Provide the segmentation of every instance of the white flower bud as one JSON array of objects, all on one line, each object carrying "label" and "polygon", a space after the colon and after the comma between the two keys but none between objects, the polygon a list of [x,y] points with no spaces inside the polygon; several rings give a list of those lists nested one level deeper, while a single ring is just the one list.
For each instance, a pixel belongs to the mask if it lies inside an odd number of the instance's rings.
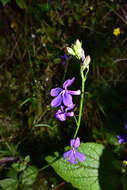
[{"label": "white flower bud", "polygon": [[73,44],[73,49],[75,53],[75,56],[79,59],[83,59],[81,58],[85,57],[85,55],[84,51],[82,47],[82,43],[77,39],[74,45]]},{"label": "white flower bud", "polygon": [[85,58],[84,63],[85,61],[85,65],[89,65],[89,64],[91,61],[91,59],[89,55]]},{"label": "white flower bud", "polygon": [[75,53],[72,48],[68,47],[66,48],[68,53],[69,54],[74,56],[75,54]]},{"label": "white flower bud", "polygon": [[90,56],[87,56],[83,62],[82,66],[81,67],[84,72],[85,69],[89,69],[89,64],[91,60]]}]

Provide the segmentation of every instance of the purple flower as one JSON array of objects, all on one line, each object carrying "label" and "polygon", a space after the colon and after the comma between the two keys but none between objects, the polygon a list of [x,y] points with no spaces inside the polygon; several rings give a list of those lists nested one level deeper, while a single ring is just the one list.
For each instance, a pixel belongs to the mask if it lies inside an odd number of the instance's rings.
[{"label": "purple flower", "polygon": [[[122,133],[124,134],[121,134],[117,136],[118,140],[119,145],[120,144],[125,143],[127,143],[127,134],[126,133]],[[124,127],[124,130],[127,130],[127,123]]]},{"label": "purple flower", "polygon": [[73,164],[77,164],[79,162],[83,162],[85,159],[85,155],[77,151],[77,149],[80,145],[80,139],[78,138],[74,139],[73,138],[70,142],[71,150],[68,151],[63,154],[64,159],[65,159],[69,162]]},{"label": "purple flower", "polygon": [[73,111],[69,111],[74,108],[75,105],[74,104],[70,107],[65,108],[64,106],[61,106],[61,109],[58,110],[55,115],[56,118],[61,121],[65,121],[66,119],[66,117],[73,117],[74,116],[74,112]]},{"label": "purple flower", "polygon": [[127,134],[121,134],[117,136],[118,140],[119,145],[120,144],[125,143],[127,143]]},{"label": "purple flower", "polygon": [[53,107],[57,107],[61,105],[63,103],[65,106],[70,107],[73,105],[72,99],[72,95],[80,95],[81,91],[80,90],[74,91],[68,90],[67,88],[74,82],[75,78],[74,76],[72,79],[69,79],[65,81],[63,85],[63,89],[58,87],[59,88],[56,88],[52,89],[50,93],[52,97],[53,96],[55,96],[57,97],[53,99],[51,103],[52,108]]},{"label": "purple flower", "polygon": [[61,64],[65,65],[69,58],[70,57],[66,54],[62,55],[64,56],[60,56],[61,60]]}]

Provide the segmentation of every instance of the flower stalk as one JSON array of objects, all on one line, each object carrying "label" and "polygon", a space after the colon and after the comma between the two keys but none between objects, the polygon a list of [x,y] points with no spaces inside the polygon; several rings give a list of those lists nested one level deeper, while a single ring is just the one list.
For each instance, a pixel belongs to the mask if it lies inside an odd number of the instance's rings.
[{"label": "flower stalk", "polygon": [[[78,40],[76,40],[75,44],[73,44],[71,48],[69,47],[67,47],[67,51],[70,55],[74,56],[78,59],[81,60],[80,70],[80,74],[82,79],[82,84],[81,95],[80,104],[79,111],[78,120],[76,120],[76,130],[74,134],[74,137],[72,138],[76,138],[80,127],[82,115],[83,109],[84,98],[85,90],[85,84],[89,70],[89,64],[91,60],[90,56],[86,56],[85,58],[85,53],[82,47],[82,43]],[[84,76],[84,72],[85,70],[85,74]]]},{"label": "flower stalk", "polygon": [[[52,95],[50,96],[56,97],[52,100],[51,105],[52,107],[57,108],[55,107],[60,107],[57,111],[55,115],[56,118],[61,121],[65,121],[67,118],[68,117],[74,117],[76,125],[76,129],[72,140],[70,142],[70,150],[64,153],[63,155],[64,159],[71,163],[72,164],[76,164],[79,162],[83,162],[85,159],[85,155],[79,152],[78,153],[78,148],[80,145],[80,140],[77,136],[81,123],[82,116],[83,110],[84,101],[85,91],[85,84],[89,70],[89,66],[90,60],[91,62],[90,56],[85,57],[85,53],[82,47],[82,43],[78,40],[76,40],[75,45],[74,43],[71,47],[67,47],[67,51],[69,55],[74,56],[81,61],[80,68],[80,73],[82,81],[82,84],[81,91],[79,90],[73,91],[75,90],[69,90],[68,87],[72,85],[75,79],[75,77],[72,78],[65,81],[62,88],[59,87],[51,89],[50,94]],[[79,110],[78,118],[76,118],[74,114],[73,109],[76,106],[74,105],[72,96],[75,95],[79,95],[81,94]],[[67,58],[68,59],[67,55],[65,55],[61,57],[64,64]]]},{"label": "flower stalk", "polygon": [[84,98],[85,90],[85,84],[89,70],[88,68],[85,74],[85,75],[84,77],[84,72],[81,70],[80,72],[82,80],[82,84],[81,95],[80,103],[79,112],[78,121],[76,123],[77,127],[76,128],[76,132],[75,130],[74,137],[72,138],[76,138],[78,132],[80,127],[82,115],[83,109]]}]

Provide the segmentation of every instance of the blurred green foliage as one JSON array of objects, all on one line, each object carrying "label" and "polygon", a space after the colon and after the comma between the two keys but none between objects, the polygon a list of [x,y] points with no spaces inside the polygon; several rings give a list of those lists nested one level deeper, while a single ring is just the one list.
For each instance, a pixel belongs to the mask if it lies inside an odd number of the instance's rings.
[{"label": "blurred green foliage", "polygon": [[7,174],[7,178],[0,180],[0,186],[5,190],[15,190],[19,189],[24,190],[32,189],[31,185],[33,184],[37,176],[38,172],[37,168],[33,166],[27,166],[30,161],[30,157],[28,156],[27,156],[23,159],[25,160],[19,161],[17,162],[12,164]]}]

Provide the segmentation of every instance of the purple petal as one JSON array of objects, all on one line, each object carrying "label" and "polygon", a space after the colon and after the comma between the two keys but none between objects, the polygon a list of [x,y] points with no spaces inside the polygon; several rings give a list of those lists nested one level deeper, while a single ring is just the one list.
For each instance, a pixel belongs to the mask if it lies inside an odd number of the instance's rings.
[{"label": "purple petal", "polygon": [[73,104],[71,105],[65,109],[66,112],[73,109],[75,106],[75,104]]},{"label": "purple petal", "polygon": [[117,136],[118,140],[119,145],[120,144],[123,143],[127,143],[127,134],[122,134]]},{"label": "purple petal", "polygon": [[51,105],[53,107],[57,107],[61,105],[62,101],[62,95],[60,93],[57,97],[52,100]]},{"label": "purple petal", "polygon": [[63,154],[64,159],[70,159],[73,155],[73,150],[70,150],[66,152]]},{"label": "purple petal", "polygon": [[71,117],[75,116],[74,115],[74,112],[68,112],[67,111],[66,116]]},{"label": "purple petal", "polygon": [[75,154],[76,160],[78,159],[80,162],[83,162],[85,159],[86,158],[85,155],[77,151],[76,152]]},{"label": "purple petal", "polygon": [[62,55],[64,56],[60,56],[61,60],[61,64],[64,64],[62,65],[66,64],[66,63],[69,58],[70,57],[66,54]]},{"label": "purple petal", "polygon": [[71,78],[73,79],[69,79],[64,82],[63,87],[64,89],[68,89],[66,88],[70,86],[71,84],[72,86],[73,81],[74,83],[75,77]]},{"label": "purple petal", "polygon": [[72,164],[77,164],[78,162],[75,157],[75,156],[74,154],[72,158],[71,156],[71,159],[67,161],[70,162]]},{"label": "purple petal", "polygon": [[52,96],[58,96],[58,94],[64,89],[58,88],[53,88],[55,89],[51,89],[50,94]]},{"label": "purple petal", "polygon": [[56,112],[56,114],[60,114],[64,112],[60,109]]},{"label": "purple petal", "polygon": [[62,112],[64,112],[64,106],[60,106],[61,113]]},{"label": "purple petal", "polygon": [[81,91],[79,90],[74,91],[68,90],[67,91],[68,93],[72,95],[80,95],[81,93]]},{"label": "purple petal", "polygon": [[69,162],[73,164],[76,164],[77,163],[74,150],[70,150],[68,151],[63,154],[64,159],[65,159]]},{"label": "purple petal", "polygon": [[70,146],[76,148],[78,148],[80,145],[80,139],[77,137],[76,139],[72,139],[70,142]]},{"label": "purple petal", "polygon": [[66,115],[63,111],[59,110],[58,110],[55,115],[56,118],[61,121],[65,121],[66,119]]},{"label": "purple petal", "polygon": [[64,105],[68,107],[72,106],[73,102],[72,101],[72,96],[65,91],[62,95],[63,97],[63,101]]},{"label": "purple petal", "polygon": [[60,56],[61,59],[67,60],[69,57],[67,54],[62,55],[64,56]]}]

